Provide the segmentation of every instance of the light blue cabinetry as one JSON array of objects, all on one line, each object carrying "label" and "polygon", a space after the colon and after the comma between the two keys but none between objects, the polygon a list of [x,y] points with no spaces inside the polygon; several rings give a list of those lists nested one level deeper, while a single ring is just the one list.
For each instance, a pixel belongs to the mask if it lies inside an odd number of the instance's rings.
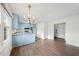
[{"label": "light blue cabinetry", "polygon": [[[35,42],[35,33],[33,33],[33,31],[32,31],[32,24],[29,24],[29,23],[24,23],[20,21],[24,19],[22,19],[23,18],[17,15],[15,13],[13,17],[13,20],[12,20],[13,21],[13,30],[16,29],[16,32],[13,33],[13,35],[12,35],[12,45],[13,47],[18,47],[18,46],[26,45],[26,44],[30,44]],[[24,31],[25,29],[26,31]],[[28,29],[30,29],[28,30]],[[30,31],[29,31],[30,30]]]},{"label": "light blue cabinetry", "polygon": [[19,16],[15,14],[13,14],[13,20],[12,21],[13,29],[18,29],[19,25],[18,23],[19,19]]},{"label": "light blue cabinetry", "polygon": [[35,34],[33,33],[16,33],[16,35],[13,35],[13,41],[12,39],[13,47],[23,46],[22,45],[30,44],[35,42]]},{"label": "light blue cabinetry", "polygon": [[28,23],[20,23],[20,27],[19,25],[20,29],[28,28],[31,28],[31,25]]}]

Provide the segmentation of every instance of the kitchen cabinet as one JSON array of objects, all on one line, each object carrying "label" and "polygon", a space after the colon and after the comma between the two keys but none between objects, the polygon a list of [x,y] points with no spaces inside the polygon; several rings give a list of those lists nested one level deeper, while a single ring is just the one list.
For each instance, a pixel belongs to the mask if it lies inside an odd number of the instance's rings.
[{"label": "kitchen cabinet", "polygon": [[35,34],[33,33],[28,32],[25,32],[21,33],[14,33],[16,34],[12,36],[13,38],[12,43],[13,47],[16,47],[25,45],[33,43],[35,43]]},{"label": "kitchen cabinet", "polygon": [[19,27],[19,16],[14,14],[13,15],[13,20],[12,21],[13,29],[18,29]]}]

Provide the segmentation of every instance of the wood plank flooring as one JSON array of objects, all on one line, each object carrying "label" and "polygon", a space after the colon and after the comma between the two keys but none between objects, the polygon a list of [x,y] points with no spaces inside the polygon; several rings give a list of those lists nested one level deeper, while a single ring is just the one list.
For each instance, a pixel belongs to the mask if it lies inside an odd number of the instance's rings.
[{"label": "wood plank flooring", "polygon": [[79,48],[74,46],[69,45],[64,42],[57,39],[58,40],[52,40],[48,39],[46,40],[37,40],[35,43],[23,46],[17,47],[12,49],[11,56],[79,56]]}]

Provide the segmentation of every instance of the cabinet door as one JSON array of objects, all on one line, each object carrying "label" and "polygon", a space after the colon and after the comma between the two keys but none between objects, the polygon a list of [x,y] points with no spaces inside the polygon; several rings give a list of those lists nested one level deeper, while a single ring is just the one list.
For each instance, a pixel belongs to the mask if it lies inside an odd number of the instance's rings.
[{"label": "cabinet door", "polygon": [[19,19],[17,15],[14,15],[13,18],[13,29],[18,29],[18,19]]},{"label": "cabinet door", "polygon": [[21,23],[23,24],[20,24],[20,28],[22,29],[26,28],[30,28],[31,27],[30,24],[25,23]]}]

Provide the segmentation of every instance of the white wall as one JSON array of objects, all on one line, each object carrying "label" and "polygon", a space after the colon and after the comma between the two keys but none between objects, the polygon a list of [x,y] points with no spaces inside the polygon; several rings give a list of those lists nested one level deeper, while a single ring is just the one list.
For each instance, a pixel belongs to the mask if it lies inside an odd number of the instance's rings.
[{"label": "white wall", "polygon": [[48,39],[50,39],[54,40],[54,27],[53,22],[49,22],[48,25]]},{"label": "white wall", "polygon": [[[1,22],[1,26],[2,24],[0,31],[1,36],[0,39],[1,43],[2,41],[0,49],[0,56],[6,56],[10,55],[12,47],[12,19],[11,19],[2,6],[0,6],[1,8],[1,14],[3,10],[5,11],[3,12],[5,12],[7,16],[8,24],[7,24],[9,27],[7,31],[7,38],[8,39],[4,40],[4,33],[3,35],[4,31],[3,28],[4,30],[4,26],[3,25],[4,25],[2,20]],[[3,20],[3,18],[0,19]]]},{"label": "white wall", "polygon": [[72,45],[77,46],[79,47],[79,15],[71,17],[70,17],[66,19],[66,41],[67,43]]},{"label": "white wall", "polygon": [[47,39],[48,37],[48,28],[49,26],[47,22],[44,22],[44,38]]},{"label": "white wall", "polygon": [[44,23],[42,21],[41,23],[37,23],[36,25],[37,29],[37,37],[42,38],[40,39],[44,39]]},{"label": "white wall", "polygon": [[52,22],[43,22],[36,24],[37,28],[37,37],[44,39],[48,38],[49,39],[54,39],[54,26]]}]

